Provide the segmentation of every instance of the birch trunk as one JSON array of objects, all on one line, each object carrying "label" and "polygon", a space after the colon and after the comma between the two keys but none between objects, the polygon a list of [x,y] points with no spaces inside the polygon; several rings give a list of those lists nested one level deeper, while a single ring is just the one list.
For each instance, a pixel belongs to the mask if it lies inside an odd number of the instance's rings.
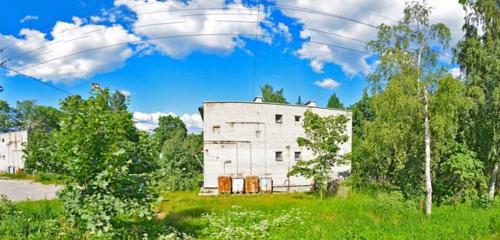
[{"label": "birch trunk", "polygon": [[493,169],[492,171],[492,175],[490,180],[489,189],[489,197],[493,199],[495,195],[496,184],[499,168],[498,164],[495,164]]},{"label": "birch trunk", "polygon": [[431,138],[430,134],[429,113],[429,109],[428,111],[429,105],[428,92],[425,86],[423,90],[424,92],[424,115],[425,147],[425,174],[426,196],[426,215],[430,215],[432,211],[432,190],[431,169]]}]

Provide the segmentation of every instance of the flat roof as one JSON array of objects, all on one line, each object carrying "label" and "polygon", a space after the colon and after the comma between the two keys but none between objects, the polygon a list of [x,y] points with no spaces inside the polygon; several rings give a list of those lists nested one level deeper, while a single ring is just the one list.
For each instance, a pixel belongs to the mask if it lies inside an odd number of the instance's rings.
[{"label": "flat roof", "polygon": [[286,106],[299,107],[314,108],[321,109],[332,110],[348,112],[352,112],[351,110],[343,109],[331,108],[315,106],[300,105],[294,104],[279,103],[263,102],[243,101],[204,101],[203,103],[234,103],[253,104],[260,104],[273,105]]}]

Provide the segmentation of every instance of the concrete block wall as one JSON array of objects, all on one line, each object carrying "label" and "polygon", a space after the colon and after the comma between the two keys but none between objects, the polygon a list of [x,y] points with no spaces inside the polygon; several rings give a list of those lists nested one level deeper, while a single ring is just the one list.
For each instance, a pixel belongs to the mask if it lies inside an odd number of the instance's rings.
[{"label": "concrete block wall", "polygon": [[[295,157],[295,152],[300,152],[301,158],[305,160],[315,157],[312,152],[304,148],[298,147],[297,138],[305,136],[302,126],[303,115],[308,109],[321,116],[338,115],[342,114],[347,116],[350,120],[347,125],[348,142],[341,146],[341,154],[351,152],[352,121],[351,112],[309,106],[250,102],[205,102],[203,106],[204,130],[204,189],[217,189],[217,177],[225,175],[234,177],[257,176],[261,178],[266,177],[272,178],[276,189],[292,187],[297,189],[310,187],[312,180],[301,177],[287,177],[287,173],[296,162]],[[350,163],[338,166],[332,170],[332,176],[338,177],[339,172],[350,171]],[[278,161],[276,157],[276,152],[282,152],[282,160]],[[276,123],[276,117],[279,113],[282,117],[281,123]],[[296,116],[301,119],[296,122]]]}]

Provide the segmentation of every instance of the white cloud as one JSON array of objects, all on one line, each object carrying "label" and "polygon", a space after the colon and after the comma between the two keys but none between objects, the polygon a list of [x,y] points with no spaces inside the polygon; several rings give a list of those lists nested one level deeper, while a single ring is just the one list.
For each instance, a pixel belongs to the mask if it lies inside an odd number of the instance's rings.
[{"label": "white cloud", "polygon": [[[367,23],[373,25],[378,25],[382,23],[394,24],[394,19],[400,19],[405,5],[405,1],[397,0],[313,0],[309,1],[299,0],[292,0],[285,2],[278,2],[278,6],[284,14],[297,20],[304,27],[300,34],[305,41],[302,46],[296,53],[298,57],[309,61],[314,71],[322,72],[325,64],[338,64],[344,72],[350,75],[369,73],[371,68],[364,59],[369,56],[325,45],[311,43],[310,41],[327,43],[362,51],[365,50],[365,44],[345,37],[368,41],[376,38],[377,30],[369,26],[328,16],[287,9],[286,6],[290,6],[315,10],[332,14],[336,14]],[[457,0],[428,0],[427,3],[434,9],[431,18],[432,23],[441,22],[446,23],[452,32],[452,44],[456,43],[462,34],[464,12]],[[321,33],[312,30],[318,30],[334,34]]]},{"label": "white cloud", "polygon": [[[159,112],[150,113],[134,112],[133,117],[136,127],[141,130],[146,131],[151,131],[158,127],[158,121],[161,116],[179,116],[171,112],[167,113]],[[201,116],[198,114],[183,114],[178,117],[186,124],[186,126],[189,132],[194,133],[201,133],[203,126],[203,122]]]},{"label": "white cloud", "polygon": [[[52,37],[49,41],[46,34],[36,30],[30,29],[22,29],[20,32],[21,38],[10,35],[4,35],[0,34],[0,42],[4,43],[8,50],[5,54],[13,59],[9,62],[9,67],[29,75],[40,78],[46,81],[63,82],[68,82],[91,77],[98,73],[110,71],[123,64],[125,60],[131,56],[133,52],[126,42],[140,40],[137,36],[128,33],[122,26],[118,25],[109,26],[89,24],[85,25],[82,19],[74,17],[72,22],[57,22],[50,33]],[[87,51],[96,48],[102,48],[96,51]]]},{"label": "white cloud", "polygon": [[449,72],[453,77],[458,78],[462,75],[460,68],[456,67],[451,69],[450,68]]},{"label": "white cloud", "polygon": [[126,97],[129,97],[131,94],[131,92],[127,90],[119,90],[120,93]]},{"label": "white cloud", "polygon": [[319,80],[315,82],[315,86],[316,85],[322,88],[331,89],[336,89],[340,87],[341,85],[340,83],[330,78],[327,78],[320,81]]},{"label": "white cloud", "polygon": [[[244,42],[238,34],[245,35],[254,35],[256,31],[257,13],[257,6],[252,7],[244,5],[240,0],[236,0],[229,3],[224,0],[213,0],[209,1],[203,0],[180,1],[172,0],[161,1],[157,0],[115,0],[115,6],[123,5],[131,9],[136,15],[137,19],[133,24],[132,29],[137,35],[143,36],[149,38],[161,37],[165,36],[192,35],[204,34],[206,36],[190,36],[179,38],[168,38],[151,41],[157,51],[174,58],[183,58],[195,51],[224,55],[229,54],[237,47],[244,47]],[[264,30],[259,27],[257,30],[257,35],[264,35]],[[210,34],[228,34],[230,35],[216,36]],[[133,7],[138,5],[142,5],[139,7]]]},{"label": "white cloud", "polygon": [[28,15],[26,16],[20,20],[20,23],[24,23],[30,21],[36,21],[40,18],[38,16],[32,15]]}]

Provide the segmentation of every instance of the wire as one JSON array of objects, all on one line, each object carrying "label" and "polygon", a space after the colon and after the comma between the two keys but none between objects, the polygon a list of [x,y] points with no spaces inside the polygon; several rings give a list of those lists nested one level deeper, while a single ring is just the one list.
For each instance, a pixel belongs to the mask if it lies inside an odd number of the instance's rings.
[{"label": "wire", "polygon": [[50,87],[66,94],[70,95],[74,95],[74,94],[65,90],[48,83],[40,79],[23,73],[17,70],[15,70],[5,66],[6,65],[2,65],[1,67],[9,71],[14,72],[20,75],[25,77],[36,81],[42,84]]},{"label": "wire", "polygon": [[305,30],[321,33],[332,35],[338,37],[347,39],[360,42],[366,44],[368,44],[368,41],[358,39],[354,38],[339,34],[335,33],[328,32],[320,30],[308,28],[302,28]]},{"label": "wire", "polygon": [[[89,37],[91,33],[92,34],[96,32],[103,32],[113,28],[102,28],[100,29],[94,30],[87,32],[83,33],[88,35],[86,35],[82,37],[76,38],[71,40],[63,41],[62,40],[54,42],[49,43],[46,45],[41,47],[34,50],[31,50],[30,53],[47,47],[60,42],[65,42],[65,43],[78,40],[84,38]],[[186,23],[184,22],[176,21],[178,22],[169,22],[159,23],[140,25],[134,26],[134,28],[141,28],[153,26],[164,25],[169,25],[173,24]],[[40,56],[47,54],[54,51],[47,51],[49,52],[45,52],[27,57],[28,58],[23,59],[24,61]],[[25,55],[27,54],[23,54],[21,55]]]},{"label": "wire", "polygon": [[[221,11],[228,10],[241,10],[243,9],[234,8],[230,8],[216,7],[218,8],[213,7],[211,8],[201,8],[181,9],[172,9],[159,11],[140,13],[135,13],[136,17],[137,16],[160,13],[171,12],[196,11],[217,10],[223,10]],[[32,43],[39,42],[46,39],[43,36],[42,38],[38,38],[19,44],[18,47],[23,47],[21,46],[29,45]],[[72,28],[52,33],[50,34],[53,36],[56,34],[66,33],[67,32],[71,32],[82,27],[83,26],[79,25]],[[206,15],[210,15],[210,13],[205,13]],[[159,3],[157,2],[149,2],[152,3]],[[141,5],[148,5],[146,4],[138,4]],[[190,15],[185,15],[188,16]]]},{"label": "wire", "polygon": [[255,95],[256,91],[256,77],[257,69],[256,71],[257,65],[257,56],[258,48],[257,37],[258,31],[260,24],[260,12],[261,0],[258,0],[257,15],[257,19],[255,31],[254,44],[254,53],[253,72],[253,92]]},{"label": "wire", "polygon": [[[147,42],[155,40],[167,39],[176,38],[186,37],[207,36],[253,36],[253,34],[230,33],[221,33],[205,34],[201,34],[196,34],[173,35],[158,37],[151,38],[144,40],[137,40],[118,43],[108,45],[90,49],[83,50],[62,56],[54,58],[34,64],[26,66],[16,71],[21,71],[41,65],[47,63],[55,61],[69,57],[81,54],[100,50],[117,46],[130,44],[143,42]],[[270,37],[263,35],[258,35],[264,37]]]},{"label": "wire", "polygon": [[291,6],[277,3],[275,3],[275,5],[283,9],[295,11],[299,11],[314,14],[322,15],[326,16],[340,19],[367,26],[378,30],[378,26],[365,22],[353,18],[342,16],[343,15],[333,14],[313,9],[300,7]]},{"label": "wire", "polygon": [[331,47],[337,48],[345,50],[347,50],[355,52],[362,54],[370,55],[373,54],[365,51],[355,49],[342,46],[328,43],[321,42],[315,41],[308,41],[311,43],[321,45],[325,45]]}]

